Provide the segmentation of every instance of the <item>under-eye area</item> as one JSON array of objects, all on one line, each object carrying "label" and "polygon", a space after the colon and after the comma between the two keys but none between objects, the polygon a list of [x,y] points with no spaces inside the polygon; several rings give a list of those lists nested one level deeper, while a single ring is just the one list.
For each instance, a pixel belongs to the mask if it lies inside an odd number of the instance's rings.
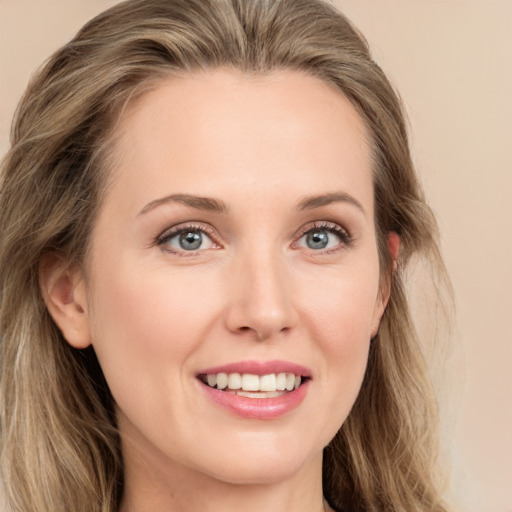
[{"label": "under-eye area", "polygon": [[198,379],[204,384],[217,390],[234,394],[250,398],[275,398],[297,389],[311,378],[310,377],[287,372],[273,373],[260,376],[255,374],[245,373],[221,373],[212,374],[199,374]]}]

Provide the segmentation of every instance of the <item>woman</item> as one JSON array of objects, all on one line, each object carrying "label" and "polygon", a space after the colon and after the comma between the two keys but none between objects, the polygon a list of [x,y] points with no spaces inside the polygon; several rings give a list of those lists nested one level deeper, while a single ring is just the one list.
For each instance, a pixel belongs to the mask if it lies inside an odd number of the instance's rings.
[{"label": "woman", "polygon": [[414,254],[443,269],[437,248],[435,223],[414,172],[401,105],[385,76],[371,58],[362,36],[333,8],[317,0],[133,0],[118,5],[89,22],[70,43],[56,53],[29,86],[15,119],[11,148],[2,165],[1,222],[2,468],[6,491],[15,511],[163,511],[230,510],[445,511],[436,464],[436,408],[403,287],[404,270]]}]

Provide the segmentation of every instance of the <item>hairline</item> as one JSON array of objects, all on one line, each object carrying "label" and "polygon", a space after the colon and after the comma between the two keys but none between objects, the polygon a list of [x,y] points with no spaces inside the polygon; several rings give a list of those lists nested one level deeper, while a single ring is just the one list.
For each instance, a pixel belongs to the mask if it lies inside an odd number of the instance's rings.
[{"label": "hairline", "polygon": [[[363,129],[360,134],[367,149],[372,177],[374,222],[376,239],[378,243],[382,228],[378,223],[377,204],[375,197],[376,177],[380,166],[374,131],[360,106],[339,86],[321,74],[303,68],[290,66],[280,66],[258,69],[247,69],[233,65],[207,65],[197,66],[186,69],[181,68],[159,69],[155,68],[155,74],[149,76],[126,90],[127,94],[121,103],[119,111],[112,118],[105,137],[90,160],[95,161],[99,168],[96,186],[97,190],[96,202],[90,221],[90,227],[89,238],[86,242],[83,257],[80,263],[85,277],[90,276],[91,246],[95,225],[107,196],[116,179],[116,175],[121,171],[120,165],[122,158],[119,154],[119,145],[124,133],[123,125],[128,116],[132,114],[151,93],[170,80],[178,80],[197,76],[223,70],[237,74],[241,77],[251,79],[264,78],[282,72],[291,72],[308,77],[315,78],[319,82],[348,101],[362,122]],[[382,263],[380,251],[379,247],[379,262]],[[384,268],[380,268],[381,274],[385,273]]]}]

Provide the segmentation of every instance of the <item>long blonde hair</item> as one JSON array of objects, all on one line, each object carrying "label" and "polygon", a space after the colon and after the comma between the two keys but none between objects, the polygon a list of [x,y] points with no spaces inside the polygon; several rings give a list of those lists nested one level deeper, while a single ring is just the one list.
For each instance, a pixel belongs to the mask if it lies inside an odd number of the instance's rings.
[{"label": "long blonde hair", "polygon": [[[338,89],[351,101],[367,124],[372,139],[377,233],[383,284],[391,287],[391,296],[377,336],[372,340],[367,374],[351,414],[324,452],[324,494],[333,507],[353,511],[445,512],[437,476],[437,408],[415,327],[411,319],[403,280],[410,258],[418,254],[442,273],[444,268],[438,251],[436,222],[426,203],[411,160],[406,124],[400,101],[381,69],[373,60],[363,37],[344,16],[322,0],[132,0],[116,5],[87,24],[73,40],[54,54],[30,83],[18,109],[12,129],[11,147],[2,164],[0,202],[1,467],[6,493],[14,510],[26,512],[117,512],[123,490],[123,467],[113,401],[92,348],[80,351],[67,345],[45,307],[38,280],[40,264],[47,252],[59,253],[66,262],[85,262],[89,236],[104,191],[110,142],[124,107],[159,79],[179,72],[224,66],[250,73],[265,73],[279,68],[306,72]],[[388,233],[397,231],[401,240],[398,270],[392,275],[386,240]]]}]

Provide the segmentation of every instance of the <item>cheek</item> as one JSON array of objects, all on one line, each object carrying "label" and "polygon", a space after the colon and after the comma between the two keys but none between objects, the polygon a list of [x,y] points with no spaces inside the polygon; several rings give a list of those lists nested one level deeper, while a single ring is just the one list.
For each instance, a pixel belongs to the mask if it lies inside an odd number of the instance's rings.
[{"label": "cheek", "polygon": [[[136,267],[119,265],[104,265],[96,274],[94,293],[92,300],[92,342],[110,387],[117,401],[122,403],[124,394],[128,399],[133,392],[147,396],[157,383],[163,390],[177,386],[186,375],[188,358],[199,346],[215,317],[215,304],[213,295],[203,292],[208,281],[202,278],[191,280],[184,273],[164,271],[160,268],[151,267],[145,268],[140,265]],[[134,381],[126,376],[136,376],[137,386],[132,386]]]},{"label": "cheek", "polygon": [[[329,386],[336,390],[334,397],[335,402],[340,400],[350,402],[355,400],[366,369],[370,339],[370,323],[368,319],[368,309],[364,310],[366,306],[371,307],[372,303],[357,300],[349,301],[341,300],[336,304],[333,300],[330,314],[322,316],[320,322],[321,335],[318,344],[322,351],[326,366],[324,376]],[[334,309],[335,304],[340,307]]]},{"label": "cheek", "polygon": [[365,374],[369,348],[377,305],[379,276],[377,264],[354,266],[328,276],[311,280],[308,294],[303,297],[304,304],[309,304],[302,311],[302,317],[311,337],[316,340],[315,347],[321,363],[322,370],[319,377],[328,392],[324,397],[325,410],[338,412],[332,415],[333,430],[337,430],[348,414],[357,396]]},{"label": "cheek", "polygon": [[305,305],[303,313],[316,328],[325,350],[330,351],[349,352],[358,350],[360,340],[369,341],[375,317],[378,312],[378,289],[379,277],[377,265],[360,265],[360,268],[352,267],[332,272],[321,277],[313,276],[308,286],[304,288],[303,302]]}]

